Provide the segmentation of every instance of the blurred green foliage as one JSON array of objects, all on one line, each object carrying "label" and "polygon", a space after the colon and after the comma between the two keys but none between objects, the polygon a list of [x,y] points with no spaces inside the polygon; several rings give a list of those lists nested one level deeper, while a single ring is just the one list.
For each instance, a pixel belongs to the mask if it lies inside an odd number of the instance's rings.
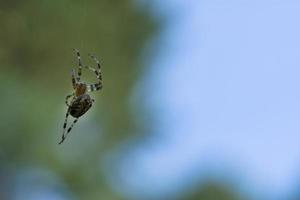
[{"label": "blurred green foliage", "polygon": [[[0,86],[2,111],[0,117],[1,134],[0,139],[1,165],[7,167],[11,173],[25,166],[38,166],[45,167],[54,171],[62,177],[72,192],[82,199],[121,199],[110,190],[101,173],[99,163],[101,158],[107,151],[131,136],[135,127],[128,104],[128,96],[142,68],[139,58],[145,44],[156,29],[156,23],[149,17],[147,13],[137,9],[131,1],[121,1],[105,0],[101,1],[67,0],[38,0],[16,1],[0,1],[0,22],[1,26],[0,37],[1,82]],[[100,92],[93,94],[96,100],[95,107],[86,114],[92,116],[83,128],[78,128],[84,124],[79,122],[62,146],[56,145],[61,136],[62,126],[66,109],[64,102],[65,96],[71,92],[70,70],[78,64],[72,48],[77,48],[81,51],[83,63],[87,65],[95,65],[86,53],[93,53],[99,58],[103,66],[104,89]],[[84,77],[91,82],[95,80],[90,72],[84,71]],[[80,137],[77,143],[75,137]]]},{"label": "blurred green foliage", "polygon": [[205,184],[202,184],[198,186],[198,188],[188,194],[187,194],[181,199],[188,200],[245,200],[245,198],[238,194],[231,188],[223,184],[220,184],[216,182],[207,181]]}]

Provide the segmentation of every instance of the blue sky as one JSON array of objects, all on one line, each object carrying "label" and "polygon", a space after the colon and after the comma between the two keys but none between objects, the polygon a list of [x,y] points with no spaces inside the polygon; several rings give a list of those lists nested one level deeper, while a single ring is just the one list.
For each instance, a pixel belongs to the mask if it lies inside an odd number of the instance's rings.
[{"label": "blue sky", "polygon": [[151,139],[130,149],[126,154],[126,158],[122,159],[119,171],[123,182],[118,185],[126,185],[133,195],[156,194],[171,192],[197,178],[201,181],[201,174],[208,172],[217,176],[229,173],[232,179],[238,179],[240,190],[251,185],[250,193],[284,195],[300,184],[300,44],[300,1],[279,1],[263,0],[259,1],[241,0],[224,1],[218,0],[202,1],[193,0],[187,1],[172,0],[160,1],[156,0],[151,4],[154,16],[167,17],[166,25],[159,36],[153,40],[152,49],[153,53],[145,73],[134,92],[135,97],[146,105],[156,119],[153,133],[148,133]]}]

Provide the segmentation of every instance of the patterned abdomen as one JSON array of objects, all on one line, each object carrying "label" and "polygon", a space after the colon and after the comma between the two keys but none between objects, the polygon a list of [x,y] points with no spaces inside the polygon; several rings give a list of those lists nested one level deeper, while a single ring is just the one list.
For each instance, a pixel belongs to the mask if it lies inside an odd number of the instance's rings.
[{"label": "patterned abdomen", "polygon": [[72,104],[70,105],[69,110],[70,115],[74,117],[74,118],[78,118],[84,114],[91,108],[92,104],[93,101],[89,95],[85,94],[78,96]]}]

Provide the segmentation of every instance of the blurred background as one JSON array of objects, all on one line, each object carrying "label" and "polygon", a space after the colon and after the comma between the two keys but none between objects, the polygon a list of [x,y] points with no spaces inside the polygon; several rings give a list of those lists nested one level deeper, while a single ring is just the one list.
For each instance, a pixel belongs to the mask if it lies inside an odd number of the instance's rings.
[{"label": "blurred background", "polygon": [[[79,199],[96,200],[294,200],[300,199],[300,94],[299,90],[300,80],[300,37],[299,18],[300,2],[295,0],[230,0],[226,1],[216,0],[152,0],[94,1],[74,0],[46,0],[8,1],[0,0],[0,89],[1,93],[0,132],[0,200],[75,200]],[[83,65],[96,66],[87,55],[92,52],[102,63],[104,90],[90,94],[95,100],[93,107],[81,118],[62,145],[58,145],[67,108],[64,103],[66,95],[72,92],[70,72],[78,63],[72,48],[80,49]],[[82,78],[91,84],[96,81],[94,74],[85,70]]]}]

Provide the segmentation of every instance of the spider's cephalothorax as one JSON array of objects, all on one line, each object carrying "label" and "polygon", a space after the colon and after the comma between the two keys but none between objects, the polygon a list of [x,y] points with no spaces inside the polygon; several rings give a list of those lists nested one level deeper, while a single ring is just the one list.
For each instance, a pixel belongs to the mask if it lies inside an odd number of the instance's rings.
[{"label": "spider's cephalothorax", "polygon": [[[94,101],[87,93],[87,92],[96,91],[102,89],[102,81],[101,66],[98,60],[92,55],[89,56],[97,63],[97,69],[87,66],[82,66],[80,54],[78,50],[74,49],[76,53],[78,59],[79,65],[77,76],[76,77],[75,68],[72,72],[72,83],[74,91],[73,93],[67,96],[66,95],[66,100],[65,102],[68,107],[63,128],[63,132],[61,141],[58,143],[60,144],[64,141],[67,135],[72,129],[74,125],[78,120],[78,118],[82,116],[84,114],[91,108],[92,104]],[[90,70],[94,72],[97,77],[98,81],[97,83],[89,85],[81,81],[80,78],[82,73],[82,69],[83,67]],[[75,118],[75,119],[71,125],[67,130],[67,132],[66,133],[67,120],[69,115],[70,115]],[[72,97],[71,101],[69,103],[68,100]]]}]

